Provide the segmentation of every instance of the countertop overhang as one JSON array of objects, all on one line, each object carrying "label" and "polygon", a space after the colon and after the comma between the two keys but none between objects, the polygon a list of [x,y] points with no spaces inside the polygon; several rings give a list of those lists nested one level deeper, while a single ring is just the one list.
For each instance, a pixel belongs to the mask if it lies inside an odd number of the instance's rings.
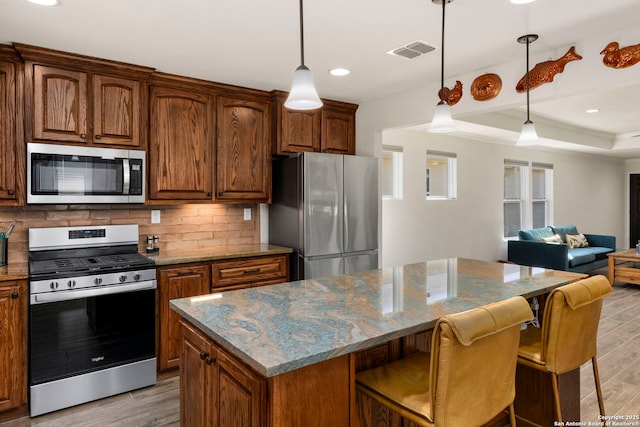
[{"label": "countertop overhang", "polygon": [[586,277],[582,274],[501,263],[480,261],[461,258],[451,258],[369,271],[355,274],[335,276],[174,300],[170,302],[171,308],[204,332],[214,341],[265,377],[271,377],[325,360],[384,343],[393,339],[433,328],[437,320],[444,315],[460,312],[517,295],[527,298],[546,293],[558,286]]}]

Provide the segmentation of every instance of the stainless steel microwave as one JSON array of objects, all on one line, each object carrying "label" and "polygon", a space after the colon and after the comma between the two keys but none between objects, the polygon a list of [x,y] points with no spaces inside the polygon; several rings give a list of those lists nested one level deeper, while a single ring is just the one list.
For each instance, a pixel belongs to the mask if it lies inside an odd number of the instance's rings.
[{"label": "stainless steel microwave", "polygon": [[145,203],[145,151],[135,150],[27,143],[27,204],[36,204]]}]

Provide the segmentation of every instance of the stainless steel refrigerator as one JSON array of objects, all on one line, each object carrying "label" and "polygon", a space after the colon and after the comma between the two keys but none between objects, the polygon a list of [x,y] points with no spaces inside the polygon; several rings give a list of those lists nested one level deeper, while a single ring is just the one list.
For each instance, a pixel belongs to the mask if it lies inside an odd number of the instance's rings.
[{"label": "stainless steel refrigerator", "polygon": [[295,156],[273,160],[273,180],[272,203],[269,207],[269,239],[270,243],[294,248],[291,266],[291,280],[307,279],[330,275],[346,274],[378,268],[378,158],[370,157],[316,153],[302,153]]}]

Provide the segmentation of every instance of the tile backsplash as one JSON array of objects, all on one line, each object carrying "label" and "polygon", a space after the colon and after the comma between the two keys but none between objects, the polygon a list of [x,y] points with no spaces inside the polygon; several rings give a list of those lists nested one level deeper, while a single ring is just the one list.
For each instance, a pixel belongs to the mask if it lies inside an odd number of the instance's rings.
[{"label": "tile backsplash", "polygon": [[[144,253],[147,235],[158,235],[160,250],[184,249],[233,244],[260,243],[260,222],[258,205],[189,204],[185,205],[151,206],[117,205],[52,205],[0,208],[0,225],[7,227],[12,219],[18,220],[16,226],[8,241],[8,263],[28,261],[28,228],[41,227],[128,224],[139,224],[139,250]],[[151,224],[151,210],[160,210],[160,224]],[[244,208],[251,208],[251,220],[244,220]]]}]

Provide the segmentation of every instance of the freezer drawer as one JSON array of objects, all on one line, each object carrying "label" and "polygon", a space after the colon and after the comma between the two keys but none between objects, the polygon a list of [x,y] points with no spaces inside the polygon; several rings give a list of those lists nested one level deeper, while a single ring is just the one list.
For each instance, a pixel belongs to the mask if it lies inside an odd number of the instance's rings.
[{"label": "freezer drawer", "polygon": [[378,250],[365,253],[362,253],[350,255],[346,254],[344,256],[344,274],[351,274],[363,271],[373,270],[378,268]]},{"label": "freezer drawer", "polygon": [[338,256],[339,257],[313,259],[305,258],[301,258],[302,270],[300,273],[300,278],[308,279],[312,279],[320,277],[329,276],[342,275],[344,270],[342,257]]}]

